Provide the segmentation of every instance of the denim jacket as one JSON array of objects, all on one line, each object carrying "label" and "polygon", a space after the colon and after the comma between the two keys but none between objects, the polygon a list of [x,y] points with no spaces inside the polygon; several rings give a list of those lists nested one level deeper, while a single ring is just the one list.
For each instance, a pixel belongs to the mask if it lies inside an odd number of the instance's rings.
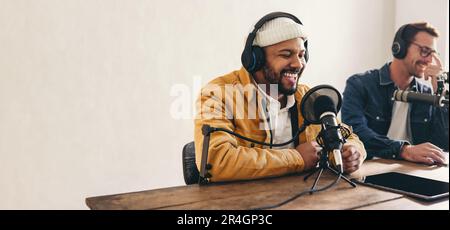
[{"label": "denim jacket", "polygon": [[[381,69],[371,70],[364,73],[351,76],[346,83],[346,87],[343,94],[342,119],[344,123],[352,126],[353,130],[360,138],[363,142],[367,151],[367,158],[369,159],[375,156],[385,158],[399,158],[400,151],[405,142],[400,140],[391,140],[386,136],[389,129],[392,118],[393,98],[393,93],[397,89],[390,77],[389,67],[390,63],[386,63]],[[418,144],[426,142],[430,142],[448,152],[449,140],[449,119],[448,108],[438,108],[422,103],[410,103],[409,110],[410,134],[411,132],[412,143],[407,144]],[[431,93],[431,88],[419,82],[414,79],[409,87],[411,91],[423,93]]]}]

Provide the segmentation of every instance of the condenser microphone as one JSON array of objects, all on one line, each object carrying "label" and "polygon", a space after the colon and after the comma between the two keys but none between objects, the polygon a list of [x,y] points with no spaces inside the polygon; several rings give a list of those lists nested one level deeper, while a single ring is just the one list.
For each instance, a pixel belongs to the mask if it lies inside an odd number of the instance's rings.
[{"label": "condenser microphone", "polygon": [[324,144],[324,150],[333,155],[335,165],[341,174],[343,171],[343,166],[341,150],[344,141],[341,133],[339,129],[338,123],[336,117],[337,112],[336,110],[336,106],[333,101],[329,96],[323,95],[319,95],[316,99],[313,106],[313,109],[316,117],[319,118],[322,128],[322,136]]},{"label": "condenser microphone", "polygon": [[397,101],[405,102],[418,103],[423,103],[432,105],[436,107],[443,107],[444,105],[448,106],[448,100],[444,96],[428,94],[414,92],[410,91],[400,90],[395,90],[393,95],[393,99]]}]

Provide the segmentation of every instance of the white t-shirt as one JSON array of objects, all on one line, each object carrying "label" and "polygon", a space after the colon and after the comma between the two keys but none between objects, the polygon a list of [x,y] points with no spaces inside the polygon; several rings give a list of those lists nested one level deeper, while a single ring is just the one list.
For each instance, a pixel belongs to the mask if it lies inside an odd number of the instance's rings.
[{"label": "white t-shirt", "polygon": [[406,141],[410,143],[411,143],[410,127],[409,122],[409,108],[410,104],[405,102],[395,101],[394,102],[392,112],[392,117],[391,122],[387,136],[388,137],[393,140],[399,140]]},{"label": "white t-shirt", "polygon": [[[272,130],[273,140],[273,144],[278,144],[286,142],[292,139],[292,134],[291,119],[289,111],[290,108],[295,105],[295,99],[294,95],[287,96],[287,102],[285,107],[281,109],[281,104],[279,101],[268,95],[258,86],[259,90],[264,97],[267,104],[267,108],[270,120],[270,127]],[[294,141],[289,144],[281,147],[273,147],[274,149],[278,149],[295,148]]]}]

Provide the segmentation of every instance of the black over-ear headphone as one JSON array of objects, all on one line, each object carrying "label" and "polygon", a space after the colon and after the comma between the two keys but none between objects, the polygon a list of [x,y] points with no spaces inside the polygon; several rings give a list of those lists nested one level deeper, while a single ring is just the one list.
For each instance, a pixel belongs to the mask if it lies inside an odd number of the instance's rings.
[{"label": "black over-ear headphone", "polygon": [[407,43],[404,39],[404,32],[408,26],[408,24],[407,24],[400,27],[395,36],[392,46],[392,53],[394,57],[398,59],[402,59],[406,56],[407,50]]},{"label": "black over-ear headphone", "polygon": [[[268,14],[259,20],[255,25],[253,31],[249,34],[245,44],[244,50],[241,56],[241,61],[244,67],[248,72],[253,73],[259,70],[264,66],[265,62],[265,56],[263,48],[257,46],[253,46],[253,42],[256,36],[257,31],[267,22],[271,20],[276,18],[283,17],[289,18],[301,25],[303,25],[301,21],[298,18],[291,14],[283,12],[274,12]],[[304,44],[306,50],[304,56],[306,63],[309,57],[308,54],[307,41],[305,41]]]}]

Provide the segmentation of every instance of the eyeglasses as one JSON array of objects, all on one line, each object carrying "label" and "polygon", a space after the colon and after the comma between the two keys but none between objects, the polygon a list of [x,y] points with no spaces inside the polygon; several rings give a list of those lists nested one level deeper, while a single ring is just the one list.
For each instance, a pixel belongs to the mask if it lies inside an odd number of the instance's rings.
[{"label": "eyeglasses", "polygon": [[434,53],[438,54],[439,56],[439,53],[437,51],[425,46],[422,46],[417,43],[413,42],[410,43],[413,44],[419,47],[420,49],[420,53],[421,57],[425,58],[429,56]]}]

